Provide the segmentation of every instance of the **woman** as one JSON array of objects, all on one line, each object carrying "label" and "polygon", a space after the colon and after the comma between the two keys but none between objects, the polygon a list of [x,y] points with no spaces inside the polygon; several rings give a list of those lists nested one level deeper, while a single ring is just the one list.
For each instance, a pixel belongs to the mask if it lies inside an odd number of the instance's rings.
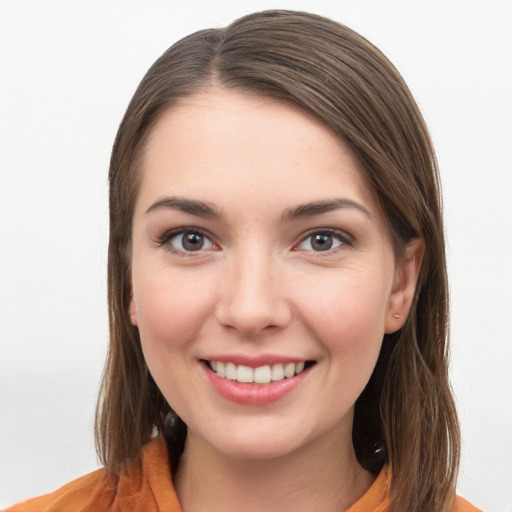
[{"label": "woman", "polygon": [[176,43],[148,71],[131,101],[114,144],[110,172],[109,294],[111,343],[97,415],[97,447],[105,467],[48,495],[16,506],[10,510],[93,510],[228,511],[242,506],[249,510],[361,510],[418,511],[477,510],[454,494],[459,454],[458,423],[447,375],[447,289],[441,208],[434,152],[418,108],[399,74],[379,51],[358,34],[325,18],[303,13],[274,11],[245,16],[225,29],[200,31]]}]

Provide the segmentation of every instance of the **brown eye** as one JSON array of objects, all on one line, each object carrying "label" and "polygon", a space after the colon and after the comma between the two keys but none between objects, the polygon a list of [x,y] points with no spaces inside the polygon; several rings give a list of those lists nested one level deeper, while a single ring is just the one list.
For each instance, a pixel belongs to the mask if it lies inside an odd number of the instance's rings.
[{"label": "brown eye", "polygon": [[177,234],[170,239],[170,244],[176,251],[185,252],[190,252],[199,251],[205,249],[210,249],[214,247],[214,244],[202,233],[197,231],[189,230]]},{"label": "brown eye", "polygon": [[204,243],[204,236],[200,234],[194,233],[185,233],[182,237],[182,245],[185,250],[192,251],[199,250],[203,247]]},{"label": "brown eye", "polygon": [[324,234],[316,234],[311,237],[311,247],[316,251],[323,251],[331,249],[333,244],[333,239],[332,235]]},{"label": "brown eye", "polygon": [[312,233],[305,237],[297,247],[298,250],[302,250],[316,252],[324,252],[332,250],[344,245],[350,246],[351,243],[347,236],[342,233],[344,232],[332,231],[318,231]]}]

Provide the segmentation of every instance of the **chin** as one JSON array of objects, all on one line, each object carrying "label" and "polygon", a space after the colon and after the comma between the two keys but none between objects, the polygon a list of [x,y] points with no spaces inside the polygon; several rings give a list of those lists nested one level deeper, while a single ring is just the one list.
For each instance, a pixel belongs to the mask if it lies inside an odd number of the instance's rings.
[{"label": "chin", "polygon": [[259,440],[252,440],[252,442],[232,442],[227,446],[223,447],[219,446],[218,451],[227,458],[242,461],[259,461],[272,460],[284,457],[294,452],[298,448],[292,445],[288,442],[285,444],[277,442],[268,443],[268,439],[261,439]]},{"label": "chin", "polygon": [[207,432],[193,432],[189,427],[189,437],[187,441],[198,447],[204,443],[208,445],[209,449],[223,457],[235,460],[269,460],[283,457],[294,452],[304,444],[303,436],[299,434],[294,435],[285,429],[267,428],[261,427],[257,429],[249,428],[246,424],[245,428],[217,428],[213,427]]}]

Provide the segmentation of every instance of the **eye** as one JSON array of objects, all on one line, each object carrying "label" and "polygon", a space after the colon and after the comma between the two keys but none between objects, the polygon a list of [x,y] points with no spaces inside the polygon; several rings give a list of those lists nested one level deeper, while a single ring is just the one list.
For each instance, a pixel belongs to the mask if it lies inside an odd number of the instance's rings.
[{"label": "eye", "polygon": [[183,230],[173,231],[166,234],[161,241],[162,244],[168,243],[175,252],[194,252],[204,250],[216,249],[216,245],[201,231],[196,229],[189,229]]},{"label": "eye", "polygon": [[350,241],[347,236],[343,235],[341,232],[330,230],[312,232],[304,238],[296,247],[299,250],[303,250],[317,252],[324,252],[332,250],[344,245],[351,245]]}]

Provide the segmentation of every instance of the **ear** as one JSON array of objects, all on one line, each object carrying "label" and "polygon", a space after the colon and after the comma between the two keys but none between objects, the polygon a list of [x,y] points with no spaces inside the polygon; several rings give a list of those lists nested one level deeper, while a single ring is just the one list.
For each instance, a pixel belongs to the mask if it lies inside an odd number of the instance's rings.
[{"label": "ear", "polygon": [[398,260],[396,265],[392,292],[389,299],[385,322],[385,332],[388,334],[398,331],[404,325],[412,305],[425,248],[424,240],[416,238],[409,243],[402,255]]},{"label": "ear", "polygon": [[129,310],[131,322],[134,326],[138,327],[137,308],[134,297],[133,291],[133,287],[130,283],[130,303]]}]

